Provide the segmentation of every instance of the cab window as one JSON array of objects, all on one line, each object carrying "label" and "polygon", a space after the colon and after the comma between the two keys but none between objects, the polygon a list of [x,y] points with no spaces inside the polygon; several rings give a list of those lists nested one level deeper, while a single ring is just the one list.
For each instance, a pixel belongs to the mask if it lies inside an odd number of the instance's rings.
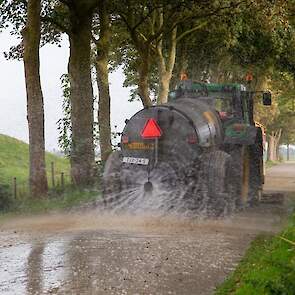
[{"label": "cab window", "polygon": [[224,112],[230,114],[232,113],[232,105],[230,99],[223,99],[225,98],[220,99],[216,98],[218,99],[215,99],[214,106],[215,104],[215,109],[219,112]]}]

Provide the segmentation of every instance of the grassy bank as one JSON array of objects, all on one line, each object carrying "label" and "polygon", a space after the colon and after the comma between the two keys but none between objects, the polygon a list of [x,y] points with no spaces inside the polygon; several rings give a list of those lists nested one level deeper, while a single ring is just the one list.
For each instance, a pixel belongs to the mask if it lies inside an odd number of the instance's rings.
[{"label": "grassy bank", "polygon": [[[8,136],[0,134],[0,214],[15,214],[22,213],[26,214],[35,213],[40,213],[52,210],[62,209],[74,207],[82,203],[89,202],[97,198],[99,194],[97,191],[82,190],[78,190],[72,187],[69,175],[70,167],[69,159],[57,156],[51,153],[46,152],[46,160],[48,181],[50,188],[48,198],[33,200],[30,198],[28,182],[29,174],[29,145],[24,142]],[[52,188],[51,169],[51,163],[54,163],[55,186]],[[64,172],[64,186],[61,185],[61,172]],[[14,194],[13,179],[16,178],[16,195]]]},{"label": "grassy bank", "polygon": [[288,226],[279,235],[273,236],[260,236],[252,242],[251,246],[235,271],[217,290],[215,295],[266,295],[276,294],[295,295],[295,212],[291,217]]},{"label": "grassy bank", "polygon": [[[23,185],[28,183],[29,171],[29,145],[17,139],[4,135],[0,134],[0,184],[7,185],[11,186],[14,177],[16,177],[18,184]],[[53,162],[55,167],[55,173],[58,177],[62,171],[63,172],[68,175],[70,167],[68,159],[56,156],[52,154],[47,152],[46,157],[47,173],[49,177],[50,174],[51,162]]]}]

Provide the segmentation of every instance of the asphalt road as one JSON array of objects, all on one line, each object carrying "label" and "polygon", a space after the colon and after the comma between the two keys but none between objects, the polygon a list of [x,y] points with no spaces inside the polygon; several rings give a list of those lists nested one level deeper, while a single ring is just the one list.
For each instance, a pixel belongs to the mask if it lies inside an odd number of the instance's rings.
[{"label": "asphalt road", "polygon": [[[231,273],[245,252],[251,240],[260,232],[270,232],[279,230],[285,209],[280,206],[271,206],[264,205],[238,214],[230,219],[213,221],[194,221],[174,216],[166,217],[126,215],[122,216],[104,215],[95,210],[87,213],[62,215],[56,214],[31,217],[21,217],[8,220],[0,224],[0,294],[167,294],[195,294],[200,295],[213,294],[215,287]],[[269,169],[266,184],[266,190],[287,191],[294,190],[295,170],[295,163],[280,165]]]}]

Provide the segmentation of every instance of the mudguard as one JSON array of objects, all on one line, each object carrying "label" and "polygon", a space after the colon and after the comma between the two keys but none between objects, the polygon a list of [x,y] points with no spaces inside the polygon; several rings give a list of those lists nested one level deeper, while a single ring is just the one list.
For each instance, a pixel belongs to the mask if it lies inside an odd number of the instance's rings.
[{"label": "mudguard", "polygon": [[232,144],[247,145],[251,145],[255,144],[256,137],[257,135],[257,127],[249,125],[241,124],[234,124],[228,126],[225,131],[225,135],[224,142],[226,144]]}]

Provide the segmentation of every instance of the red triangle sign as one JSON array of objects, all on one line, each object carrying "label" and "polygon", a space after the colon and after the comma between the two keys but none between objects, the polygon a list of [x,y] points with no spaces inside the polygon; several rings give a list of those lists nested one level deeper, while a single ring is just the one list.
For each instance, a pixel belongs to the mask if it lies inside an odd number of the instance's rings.
[{"label": "red triangle sign", "polygon": [[150,118],[152,119],[148,119],[142,131],[141,132],[141,136],[145,139],[153,139],[161,137],[162,133],[162,131],[160,127],[154,118]]}]

